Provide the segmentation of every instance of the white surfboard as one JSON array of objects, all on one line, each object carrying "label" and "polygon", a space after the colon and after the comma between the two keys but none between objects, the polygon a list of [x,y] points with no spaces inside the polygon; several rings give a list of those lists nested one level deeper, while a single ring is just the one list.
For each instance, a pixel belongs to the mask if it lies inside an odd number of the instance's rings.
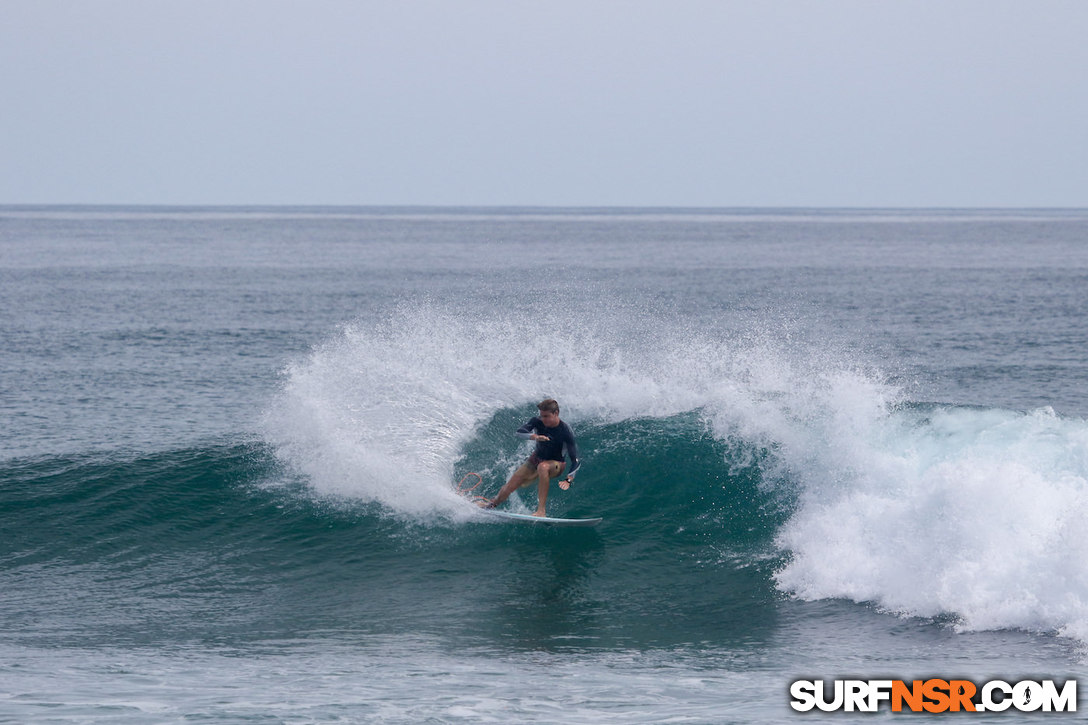
[{"label": "white surfboard", "polygon": [[540,517],[491,509],[481,509],[482,513],[488,515],[516,521],[563,527],[580,527],[595,526],[601,522],[603,518],[580,518],[576,519],[566,518]]}]

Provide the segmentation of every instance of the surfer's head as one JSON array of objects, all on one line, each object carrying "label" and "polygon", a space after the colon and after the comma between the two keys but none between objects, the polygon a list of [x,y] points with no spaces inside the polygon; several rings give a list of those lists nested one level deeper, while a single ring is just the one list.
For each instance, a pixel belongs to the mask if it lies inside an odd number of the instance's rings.
[{"label": "surfer's head", "polygon": [[559,423],[559,406],[557,401],[549,398],[544,400],[537,405],[542,422],[549,427],[553,427]]}]

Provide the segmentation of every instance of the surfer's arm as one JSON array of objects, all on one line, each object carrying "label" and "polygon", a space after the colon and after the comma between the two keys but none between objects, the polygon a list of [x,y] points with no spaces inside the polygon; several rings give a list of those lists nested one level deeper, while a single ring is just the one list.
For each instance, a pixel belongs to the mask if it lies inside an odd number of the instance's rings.
[{"label": "surfer's arm", "polygon": [[580,466],[578,454],[578,447],[572,432],[568,430],[568,438],[566,444],[567,453],[571,462],[571,467],[567,475],[567,479],[572,479]]},{"label": "surfer's arm", "polygon": [[537,419],[532,419],[516,431],[516,435],[520,438],[526,440],[531,440],[534,434],[534,425]]}]

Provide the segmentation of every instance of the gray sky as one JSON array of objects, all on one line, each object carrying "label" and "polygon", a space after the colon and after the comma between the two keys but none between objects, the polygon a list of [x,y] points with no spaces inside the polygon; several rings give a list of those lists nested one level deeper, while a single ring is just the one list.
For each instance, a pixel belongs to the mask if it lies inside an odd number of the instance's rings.
[{"label": "gray sky", "polygon": [[0,203],[811,206],[1088,206],[1088,2],[1047,0],[652,2],[539,1],[153,0],[0,0]]}]

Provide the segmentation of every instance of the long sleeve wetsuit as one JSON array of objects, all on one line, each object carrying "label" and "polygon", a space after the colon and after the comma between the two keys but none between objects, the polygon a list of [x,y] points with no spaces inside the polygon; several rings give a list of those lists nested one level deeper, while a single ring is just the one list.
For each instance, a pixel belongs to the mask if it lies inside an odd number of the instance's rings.
[{"label": "long sleeve wetsuit", "polygon": [[537,441],[533,455],[541,461],[564,461],[563,452],[563,447],[566,446],[566,452],[570,459],[571,467],[566,475],[573,476],[579,467],[578,450],[574,435],[569,425],[562,421],[555,428],[547,428],[539,417],[535,417],[517,430],[517,436],[528,440],[533,433],[549,437],[547,441]]}]

